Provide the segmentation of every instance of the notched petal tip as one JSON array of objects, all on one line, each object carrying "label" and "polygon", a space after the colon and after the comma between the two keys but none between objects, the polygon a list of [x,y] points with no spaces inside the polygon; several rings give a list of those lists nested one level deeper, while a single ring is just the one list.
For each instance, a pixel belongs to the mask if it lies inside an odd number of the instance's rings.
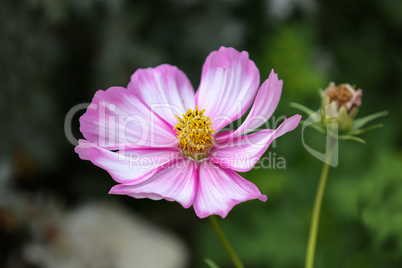
[{"label": "notched petal tip", "polygon": [[297,114],[288,119],[291,120],[293,129],[292,130],[296,128],[297,127],[299,123],[302,118],[303,117],[299,114]]},{"label": "notched petal tip", "polygon": [[[269,75],[269,79],[270,77],[274,78],[279,79],[278,75],[274,70],[272,67],[270,74]],[[279,80],[282,81],[282,80],[283,79]]]},{"label": "notched petal tip", "polygon": [[260,197],[258,197],[259,200],[263,202],[266,202],[268,199],[267,195],[262,194]]},{"label": "notched petal tip", "polygon": [[125,193],[121,186],[121,184],[119,184],[114,186],[109,190],[108,194],[120,195],[124,195]]},{"label": "notched petal tip", "polygon": [[235,49],[231,47],[223,47],[222,45],[218,51],[214,51],[210,53],[210,55],[211,59],[215,59],[214,60],[210,62],[217,67],[224,68],[228,68],[232,67],[233,64],[236,63],[239,58],[243,56],[244,57],[248,59],[249,58],[248,53],[244,51],[240,52]]},{"label": "notched petal tip", "polygon": [[93,147],[94,145],[86,140],[81,139],[80,138],[79,143],[74,149],[74,150],[79,156],[82,160],[90,160],[90,156],[88,152],[88,149]]}]

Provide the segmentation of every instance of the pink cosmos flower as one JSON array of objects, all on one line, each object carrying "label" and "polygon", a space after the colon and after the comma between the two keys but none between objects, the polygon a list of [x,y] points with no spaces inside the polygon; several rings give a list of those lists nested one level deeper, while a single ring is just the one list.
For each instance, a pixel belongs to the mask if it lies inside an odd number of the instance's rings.
[{"label": "pink cosmos flower", "polygon": [[[218,51],[213,51],[207,58],[203,66],[200,84],[196,94],[186,75],[175,66],[164,64],[155,68],[139,69],[132,76],[127,88],[115,87],[97,91],[85,114],[80,119],[80,129],[86,140],[80,140],[76,150],[81,159],[88,160],[107,171],[118,184],[108,193],[126,195],[137,198],[163,199],[180,203],[186,209],[192,205],[198,217],[203,218],[213,214],[220,215],[223,219],[235,205],[251,199],[267,200],[267,196],[262,194],[256,186],[236,173],[250,171],[274,139],[296,128],[301,118],[299,114],[287,119],[276,129],[266,129],[250,134],[266,122],[272,115],[280,99],[283,81],[272,71],[268,78],[259,89],[260,77],[258,69],[245,51],[239,52],[232,48],[221,47]],[[252,104],[247,118],[237,130],[223,131],[224,127],[243,116]]]}]

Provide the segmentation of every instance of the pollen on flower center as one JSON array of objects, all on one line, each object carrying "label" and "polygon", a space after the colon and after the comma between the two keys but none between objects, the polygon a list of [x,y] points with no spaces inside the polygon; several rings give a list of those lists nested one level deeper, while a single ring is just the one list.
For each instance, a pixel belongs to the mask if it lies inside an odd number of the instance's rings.
[{"label": "pollen on flower center", "polygon": [[198,105],[195,110],[188,109],[187,113],[182,115],[182,117],[176,116],[179,119],[174,128],[177,134],[179,140],[179,144],[178,146],[182,151],[184,155],[191,157],[197,160],[207,157],[207,153],[212,147],[215,141],[213,136],[211,135],[215,132],[212,128],[212,124],[211,120],[208,116],[204,116],[205,109],[201,111],[198,110]]},{"label": "pollen on flower center", "polygon": [[329,93],[330,101],[330,102],[337,101],[338,101],[338,108],[342,107],[342,106],[352,98],[352,93],[345,85],[341,84],[342,85],[338,85],[333,91]]}]

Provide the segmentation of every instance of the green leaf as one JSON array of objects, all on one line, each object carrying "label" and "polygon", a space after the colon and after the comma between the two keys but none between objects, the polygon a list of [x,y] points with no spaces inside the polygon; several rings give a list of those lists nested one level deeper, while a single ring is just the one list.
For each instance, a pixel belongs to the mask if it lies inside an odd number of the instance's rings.
[{"label": "green leaf", "polygon": [[380,117],[382,117],[388,114],[388,111],[383,111],[381,112],[375,113],[362,118],[361,118],[354,120],[352,128],[353,131],[357,131],[358,130],[366,124],[371,121]]},{"label": "green leaf", "polygon": [[204,261],[208,266],[210,268],[218,268],[220,267],[211,260],[212,259],[206,258],[205,257]]}]

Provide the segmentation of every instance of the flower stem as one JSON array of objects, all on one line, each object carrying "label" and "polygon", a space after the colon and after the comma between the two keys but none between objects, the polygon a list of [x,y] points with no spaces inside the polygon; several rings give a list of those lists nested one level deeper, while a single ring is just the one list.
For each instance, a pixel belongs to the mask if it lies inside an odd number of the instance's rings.
[{"label": "flower stem", "polygon": [[314,268],[314,260],[316,244],[318,229],[319,225],[319,221],[321,206],[326,184],[329,168],[329,164],[331,160],[335,142],[331,140],[328,154],[322,170],[321,176],[318,187],[311,221],[309,238],[306,256],[305,268]]},{"label": "flower stem", "polygon": [[219,225],[219,224],[215,216],[211,215],[209,218],[221,242],[227,252],[229,256],[233,262],[236,268],[244,268],[244,267],[240,260],[233,249],[228,241]]}]

